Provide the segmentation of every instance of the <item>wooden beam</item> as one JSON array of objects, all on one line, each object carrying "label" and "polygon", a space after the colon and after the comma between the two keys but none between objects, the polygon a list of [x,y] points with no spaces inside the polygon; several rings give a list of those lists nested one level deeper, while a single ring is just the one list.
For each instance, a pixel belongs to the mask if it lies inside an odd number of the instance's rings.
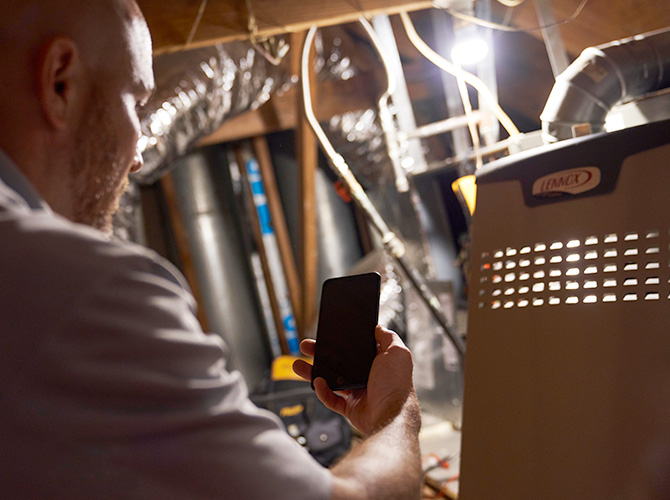
[{"label": "wooden beam", "polygon": [[[297,99],[302,98],[295,86],[280,95],[275,94],[270,100],[258,109],[249,111],[225,121],[221,127],[200,141],[199,146],[233,141],[296,128],[298,114],[296,104]],[[315,103],[315,114],[320,122],[326,121],[334,116],[343,114],[347,112],[376,108],[378,97],[376,90],[380,86],[369,83],[377,76],[369,73],[363,73],[345,81],[331,81],[319,82],[315,89],[318,98]]]},{"label": "wooden beam", "polygon": [[[248,22],[249,16],[245,1],[237,0],[210,0],[206,3],[201,20],[197,25],[192,42],[186,47],[185,45],[198,17],[201,0],[138,0],[152,33],[155,54],[211,45],[217,43],[248,38],[250,34]],[[433,2],[424,0],[338,0],[326,2],[322,0],[251,0],[251,5],[256,22],[258,36],[269,36],[287,33],[304,31],[313,25],[325,26],[352,22],[363,16],[369,17],[382,13],[392,14],[397,12],[430,8]]]},{"label": "wooden beam", "polygon": [[[539,127],[539,118],[554,83],[546,50],[543,44],[541,31],[536,29],[538,22],[533,2],[527,1],[512,10],[511,25],[528,31],[517,33],[495,32],[495,53],[498,81],[499,101],[515,120],[525,116],[530,126],[535,121],[534,127]],[[598,45],[670,25],[670,2],[666,0],[589,0],[577,18],[559,26],[561,37],[571,60],[577,57],[585,48]],[[582,0],[552,0],[554,15],[558,22],[571,17]],[[504,16],[504,10],[499,2],[493,2],[494,14],[501,20]],[[524,132],[532,129],[520,120],[516,123]]]},{"label": "wooden beam", "polygon": [[288,230],[285,216],[276,180],[270,152],[266,138],[262,136],[257,136],[252,139],[253,150],[258,162],[260,171],[264,186],[271,218],[277,241],[282,265],[296,324],[297,335],[301,336],[303,331],[302,316],[302,301],[301,286]]},{"label": "wooden beam", "polygon": [[[351,23],[337,30],[325,30],[320,33],[325,47],[330,47],[336,42],[343,55],[356,55],[356,61],[351,63],[354,69],[348,79],[326,78],[316,84],[313,90],[318,97],[314,103],[314,112],[319,122],[325,122],[334,116],[353,111],[376,108],[378,100],[386,87],[386,77],[383,67],[363,30],[358,23]],[[283,88],[273,94],[271,99],[258,109],[249,111],[225,121],[219,129],[201,141],[200,145],[233,141],[296,128],[298,111],[295,101],[303,99],[296,84],[287,89]],[[294,43],[289,43],[290,48],[286,60],[294,65],[291,69],[293,75],[298,75],[299,68],[295,66],[299,58],[302,47]]]},{"label": "wooden beam", "polygon": [[[574,20],[560,24],[559,28],[563,42],[568,52],[573,58],[579,55],[583,49],[623,38],[670,26],[670,2],[666,0],[589,0],[579,15]],[[538,38],[542,36],[541,31],[536,29],[538,22],[533,2],[525,2],[513,11],[511,25],[522,28],[530,28],[528,33]],[[551,0],[556,21],[560,22],[571,17],[582,0]],[[494,5],[499,16],[504,18],[504,11],[496,1]]]}]

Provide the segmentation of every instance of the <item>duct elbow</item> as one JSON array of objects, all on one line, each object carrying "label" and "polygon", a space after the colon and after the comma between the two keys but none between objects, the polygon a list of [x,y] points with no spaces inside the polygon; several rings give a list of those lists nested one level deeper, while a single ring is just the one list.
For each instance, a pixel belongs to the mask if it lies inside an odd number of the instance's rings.
[{"label": "duct elbow", "polygon": [[589,124],[592,132],[602,131],[606,115],[614,104],[621,99],[624,85],[621,81],[620,74],[603,51],[597,48],[588,48],[562,73],[557,78],[541,115],[543,140],[547,143],[555,142],[573,137],[573,130],[576,125]]},{"label": "duct elbow", "polygon": [[541,115],[543,140],[549,143],[574,137],[573,129],[579,125],[588,125],[591,132],[599,132],[603,130],[607,114],[618,103],[670,86],[670,27],[660,30],[586,49],[565,71],[558,76]]}]

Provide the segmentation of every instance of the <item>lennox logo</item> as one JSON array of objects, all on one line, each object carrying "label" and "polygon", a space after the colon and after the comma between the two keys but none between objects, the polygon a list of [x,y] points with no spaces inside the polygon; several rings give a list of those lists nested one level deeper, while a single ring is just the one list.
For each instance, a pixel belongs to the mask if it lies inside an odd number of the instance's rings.
[{"label": "lennox logo", "polygon": [[598,186],[601,178],[600,171],[597,167],[583,167],[576,169],[564,170],[560,172],[541,177],[533,183],[532,192],[532,196],[545,197],[559,196],[565,193],[576,194],[588,191]]}]

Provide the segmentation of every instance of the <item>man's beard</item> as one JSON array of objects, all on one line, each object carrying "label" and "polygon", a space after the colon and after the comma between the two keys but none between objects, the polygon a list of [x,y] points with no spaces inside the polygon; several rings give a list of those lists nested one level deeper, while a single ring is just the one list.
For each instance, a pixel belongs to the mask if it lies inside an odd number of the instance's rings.
[{"label": "man's beard", "polygon": [[103,99],[98,92],[94,92],[91,98],[91,104],[88,108],[77,137],[77,143],[71,167],[72,191],[74,197],[73,220],[93,227],[110,236],[113,228],[113,215],[118,210],[120,198],[128,187],[127,166],[120,163],[118,138],[112,129]]}]

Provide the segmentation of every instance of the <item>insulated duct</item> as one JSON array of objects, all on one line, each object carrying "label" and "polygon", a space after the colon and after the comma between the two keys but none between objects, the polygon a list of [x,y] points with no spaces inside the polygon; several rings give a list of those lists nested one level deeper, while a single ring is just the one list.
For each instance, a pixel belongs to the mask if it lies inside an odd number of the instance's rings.
[{"label": "insulated duct", "polygon": [[224,121],[247,110],[256,108],[268,100],[272,92],[290,82],[288,64],[275,65],[259,54],[249,42],[233,42],[194,50],[162,55],[155,58],[154,67],[156,82],[156,91],[146,106],[141,122],[142,134],[138,146],[144,160],[144,167],[132,177],[141,184],[150,184],[166,173],[171,162],[184,154],[201,138],[216,130]]},{"label": "insulated duct", "polygon": [[[144,159],[144,168],[131,176],[131,192],[123,196],[120,202],[121,207],[114,220],[114,233],[117,238],[143,243],[139,198],[136,194],[138,184],[152,184],[176,165],[175,161],[185,154],[203,137],[216,130],[226,120],[265,103],[273,92],[285,90],[296,81],[290,74],[288,61],[285,56],[287,46],[286,37],[276,37],[273,42],[279,54],[272,63],[248,41],[232,42],[199,49],[160,55],[154,59],[156,90],[140,114],[142,135],[137,145]],[[325,41],[317,39],[316,71],[321,79],[347,80],[355,75],[356,71],[349,56],[343,54],[338,30],[332,30],[332,37]]]},{"label": "insulated duct", "polygon": [[[273,38],[273,45],[279,54],[271,61],[258,51],[252,43],[247,41],[231,42],[198,49],[160,55],[154,59],[154,71],[156,83],[156,91],[143,110],[141,121],[142,134],[138,146],[144,160],[144,166],[141,171],[133,175],[133,180],[141,184],[151,184],[167,172],[172,162],[188,152],[201,138],[215,131],[224,121],[249,110],[257,108],[268,100],[273,92],[287,89],[296,82],[291,76],[287,54],[289,48],[286,36]],[[320,38],[317,42],[316,70],[321,79],[347,80],[357,73],[352,66],[350,57],[342,55],[340,39],[334,29],[334,36],[325,43]]]},{"label": "insulated duct", "polygon": [[541,115],[544,142],[550,143],[574,137],[573,128],[580,125],[589,125],[591,133],[603,131],[606,116],[614,105],[670,86],[670,27],[659,30],[585,49],[579,57],[562,73],[558,76]]}]

